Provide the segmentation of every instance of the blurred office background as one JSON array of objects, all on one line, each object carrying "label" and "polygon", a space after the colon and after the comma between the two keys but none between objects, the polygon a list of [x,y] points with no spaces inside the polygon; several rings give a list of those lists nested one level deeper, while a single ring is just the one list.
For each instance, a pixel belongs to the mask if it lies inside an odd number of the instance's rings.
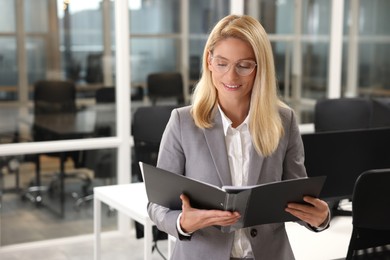
[{"label": "blurred office background", "polygon": [[[219,19],[232,12],[240,11],[258,18],[269,34],[274,52],[280,94],[284,101],[294,108],[302,125],[312,125],[314,107],[318,99],[344,97],[390,97],[390,16],[390,1],[386,0],[185,0],[91,0],[86,1],[66,0],[0,0],[0,7],[0,205],[0,247],[38,241],[92,234],[93,230],[92,200],[79,200],[90,194],[94,186],[139,181],[134,162],[131,133],[132,116],[139,107],[155,105],[149,96],[148,75],[155,73],[179,73],[182,78],[182,105],[190,102],[192,89],[201,72],[202,51],[210,29]],[[75,92],[71,100],[75,108],[65,113],[55,113],[56,107],[37,108],[45,102],[37,100],[37,90],[40,83],[56,88],[62,82],[67,82]],[[107,208],[103,208],[103,230],[127,229],[129,221]],[[176,98],[164,98],[156,103],[179,105]],[[99,92],[108,88],[112,93],[102,95],[108,99],[99,99]]]}]

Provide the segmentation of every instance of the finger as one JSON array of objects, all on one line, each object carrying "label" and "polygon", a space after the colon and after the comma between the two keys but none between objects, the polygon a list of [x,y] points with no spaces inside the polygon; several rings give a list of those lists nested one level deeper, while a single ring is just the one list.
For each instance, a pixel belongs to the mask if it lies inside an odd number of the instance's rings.
[{"label": "finger", "polygon": [[326,219],[328,214],[328,211],[326,207],[325,210],[320,210],[317,208],[313,207],[309,207],[308,206],[306,211],[301,209],[290,208],[286,208],[286,212],[288,212],[298,218],[308,223],[313,226],[318,226],[322,224]]},{"label": "finger", "polygon": [[234,217],[239,218],[240,216],[239,212],[234,212],[218,210],[206,210],[207,212],[205,213],[209,215],[208,216],[220,218],[230,218]]},{"label": "finger", "polygon": [[182,202],[182,209],[186,208],[190,208],[191,207],[189,198],[186,195],[182,194],[181,193],[180,198]]},{"label": "finger", "polygon": [[315,208],[311,205],[307,205],[299,203],[288,203],[287,208],[290,209],[297,211],[299,211],[306,212],[311,211]]},{"label": "finger", "polygon": [[323,205],[322,206],[322,201],[320,199],[313,197],[309,196],[305,196],[304,195],[303,200],[306,202],[314,206],[315,207],[322,207]]},{"label": "finger", "polygon": [[208,225],[219,225],[224,226],[231,225],[235,223],[239,220],[240,217],[235,215],[233,215],[229,217],[213,217],[209,218],[206,220]]}]

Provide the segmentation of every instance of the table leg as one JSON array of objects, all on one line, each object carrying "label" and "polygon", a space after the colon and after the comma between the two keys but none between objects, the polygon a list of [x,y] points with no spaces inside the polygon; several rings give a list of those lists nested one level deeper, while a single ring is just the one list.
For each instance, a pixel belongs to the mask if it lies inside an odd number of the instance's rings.
[{"label": "table leg", "polygon": [[94,216],[93,214],[94,222],[94,260],[100,260],[101,258],[101,236],[100,238],[101,230],[101,201],[95,197],[94,198]]},{"label": "table leg", "polygon": [[148,219],[145,223],[144,228],[144,260],[150,260],[151,258],[153,242],[152,226],[153,226],[152,222],[149,220]]}]

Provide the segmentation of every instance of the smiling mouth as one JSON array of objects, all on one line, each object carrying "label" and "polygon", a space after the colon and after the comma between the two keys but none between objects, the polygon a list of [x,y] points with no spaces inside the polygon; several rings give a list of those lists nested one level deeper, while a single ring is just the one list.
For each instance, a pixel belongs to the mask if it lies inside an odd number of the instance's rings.
[{"label": "smiling mouth", "polygon": [[240,85],[232,85],[224,84],[225,87],[229,89],[236,89],[240,87]]}]

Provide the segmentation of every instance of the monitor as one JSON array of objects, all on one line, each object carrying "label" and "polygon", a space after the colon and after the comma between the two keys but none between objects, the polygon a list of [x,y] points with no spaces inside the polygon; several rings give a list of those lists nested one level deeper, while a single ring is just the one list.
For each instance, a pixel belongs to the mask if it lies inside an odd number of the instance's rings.
[{"label": "monitor", "polygon": [[344,131],[325,132],[308,134],[303,134],[302,136],[305,152],[305,165],[308,176],[315,176],[326,175],[327,178],[322,191],[319,197],[327,201],[334,201],[342,199],[352,198],[352,195],[355,182],[358,176],[365,171],[371,169],[390,168],[390,128],[380,128],[376,129],[368,129]]}]

